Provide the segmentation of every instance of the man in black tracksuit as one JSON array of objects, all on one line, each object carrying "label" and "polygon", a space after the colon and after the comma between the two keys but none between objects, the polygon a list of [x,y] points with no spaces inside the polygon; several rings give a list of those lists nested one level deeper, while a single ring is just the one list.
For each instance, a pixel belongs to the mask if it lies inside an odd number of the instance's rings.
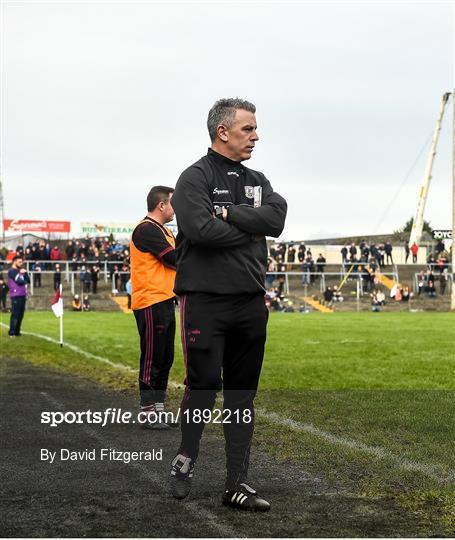
[{"label": "man in black tracksuit", "polygon": [[238,99],[219,100],[209,112],[208,126],[213,145],[206,155],[182,173],[176,187],[173,200],[179,231],[177,239],[177,268],[175,291],[181,298],[181,334],[186,370],[186,388],[181,409],[182,443],[172,464],[171,483],[173,495],[178,499],[188,496],[204,424],[199,415],[212,410],[217,391],[224,388],[223,426],[226,443],[227,479],[222,502],[236,508],[267,511],[271,506],[246,484],[250,449],[254,426],[253,402],[257,389],[263,359],[268,313],[264,300],[267,251],[265,236],[278,237],[283,230],[287,207],[285,200],[272,189],[270,183],[262,173],[244,167],[240,162],[249,159],[257,139],[254,104]]}]

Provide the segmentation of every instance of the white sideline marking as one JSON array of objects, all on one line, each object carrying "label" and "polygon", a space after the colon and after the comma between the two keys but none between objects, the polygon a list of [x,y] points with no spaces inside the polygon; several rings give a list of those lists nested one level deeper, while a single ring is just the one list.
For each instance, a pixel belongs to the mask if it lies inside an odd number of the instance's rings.
[{"label": "white sideline marking", "polygon": [[[131,367],[124,364],[118,363],[112,361],[107,358],[96,355],[93,354],[67,342],[64,342],[64,347],[84,356],[88,358],[96,360],[106,364],[114,368],[133,373],[137,374],[137,369]],[[27,335],[48,341],[55,344],[60,345],[60,342],[57,340],[48,336],[36,333],[23,331],[22,334]],[[172,388],[177,389],[182,388],[182,385],[169,380],[168,386]],[[6,328],[10,328],[5,324],[0,322],[0,326]]]},{"label": "white sideline marking", "polygon": [[[446,476],[442,476],[439,470],[435,467],[402,457],[394,454],[390,451],[381,447],[376,447],[370,446],[358,441],[335,435],[329,432],[324,431],[310,424],[302,423],[286,417],[261,409],[256,409],[256,412],[272,423],[290,428],[299,431],[309,433],[319,438],[321,438],[335,445],[341,446],[372,455],[380,459],[385,459],[393,461],[401,470],[419,472],[443,484],[452,483],[455,481],[455,471],[450,470]],[[87,357],[107,364],[115,368],[135,373],[137,373],[137,370],[126,365],[113,362],[106,358],[85,351],[76,346],[65,342],[64,346],[74,351]],[[30,335],[59,345],[59,341],[44,335],[30,332],[21,332],[25,335]],[[169,386],[173,388],[182,388],[179,384],[169,381]],[[0,322],[0,326],[8,328],[6,324]]]},{"label": "white sideline marking", "polygon": [[[245,536],[239,534],[231,527],[219,522],[221,518],[194,501],[185,501],[178,503],[189,511],[192,517],[196,514],[202,517],[206,520],[208,525],[224,538],[242,538]],[[131,462],[126,465],[138,470],[147,480],[151,481],[160,488],[163,486],[163,478],[158,473],[154,472],[149,468],[140,462]],[[96,431],[83,423],[81,427],[86,434],[95,439],[105,447],[117,450],[116,445]],[[66,410],[65,405],[46,392],[39,392],[48,402],[62,410]]]},{"label": "white sideline marking", "polygon": [[324,431],[310,424],[302,423],[275,413],[260,409],[256,410],[264,418],[274,424],[287,427],[297,431],[308,433],[314,436],[325,440],[335,445],[341,446],[366,453],[380,459],[390,460],[399,468],[405,471],[418,472],[439,482],[445,484],[450,484],[454,482],[455,478],[455,471],[451,470],[446,473],[433,466],[399,456],[386,449],[376,446],[371,446],[355,440],[335,435],[329,432]]},{"label": "white sideline marking", "polygon": [[[64,342],[64,347],[69,349],[88,358],[90,358],[102,362],[115,368],[135,373],[137,370],[129,366],[122,364],[113,362],[107,358],[95,355],[67,342]],[[25,335],[28,335],[42,339],[55,344],[59,345],[61,343],[59,341],[48,336],[36,333],[30,332],[21,332]],[[0,324],[1,327],[8,328],[7,324],[1,323]]]}]

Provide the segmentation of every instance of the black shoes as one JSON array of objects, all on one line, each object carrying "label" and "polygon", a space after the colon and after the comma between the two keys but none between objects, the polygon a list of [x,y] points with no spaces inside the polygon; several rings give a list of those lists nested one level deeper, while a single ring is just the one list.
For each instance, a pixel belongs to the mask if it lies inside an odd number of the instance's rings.
[{"label": "black shoes", "polygon": [[270,510],[270,504],[264,499],[258,496],[257,492],[252,488],[243,482],[237,490],[233,490],[225,491],[222,498],[222,504],[236,509],[261,512],[265,512]]},{"label": "black shoes", "polygon": [[172,462],[170,485],[172,494],[177,499],[183,499],[187,497],[191,489],[194,469],[194,460],[179,453]]},{"label": "black shoes", "polygon": [[[241,483],[237,490],[229,490],[224,492],[222,499],[222,504],[236,509],[260,512],[265,512],[270,510],[270,504],[264,499],[258,496],[257,492],[245,483]],[[179,453],[172,462],[170,484],[173,497],[177,499],[183,499],[187,497],[191,489],[194,470],[194,460]]]}]

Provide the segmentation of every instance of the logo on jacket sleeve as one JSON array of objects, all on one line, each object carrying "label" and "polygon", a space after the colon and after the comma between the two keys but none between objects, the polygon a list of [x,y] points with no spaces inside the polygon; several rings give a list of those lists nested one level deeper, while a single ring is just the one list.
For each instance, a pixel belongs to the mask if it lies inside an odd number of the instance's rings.
[{"label": "logo on jacket sleeve", "polygon": [[253,186],[244,186],[245,192],[245,196],[250,199],[254,197],[254,190]]},{"label": "logo on jacket sleeve", "polygon": [[224,189],[220,189],[217,187],[215,187],[213,191],[213,194],[218,194],[216,195],[223,194],[229,194],[229,190]]}]

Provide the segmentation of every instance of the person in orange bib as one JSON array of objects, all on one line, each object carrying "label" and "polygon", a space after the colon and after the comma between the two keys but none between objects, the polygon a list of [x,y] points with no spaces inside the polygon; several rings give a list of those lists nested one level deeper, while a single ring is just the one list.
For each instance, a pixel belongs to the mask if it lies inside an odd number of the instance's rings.
[{"label": "person in orange bib", "polygon": [[175,316],[175,295],[173,291],[175,276],[175,239],[173,233],[165,224],[173,219],[174,213],[171,203],[173,188],[162,186],[154,186],[147,196],[148,215],[134,228],[130,244],[131,282],[131,302],[140,338],[140,347],[141,351],[139,377],[140,407],[142,411],[148,413],[148,422],[143,426],[153,429],[168,429],[172,424],[163,420],[164,405],[170,370],[174,360]]}]

